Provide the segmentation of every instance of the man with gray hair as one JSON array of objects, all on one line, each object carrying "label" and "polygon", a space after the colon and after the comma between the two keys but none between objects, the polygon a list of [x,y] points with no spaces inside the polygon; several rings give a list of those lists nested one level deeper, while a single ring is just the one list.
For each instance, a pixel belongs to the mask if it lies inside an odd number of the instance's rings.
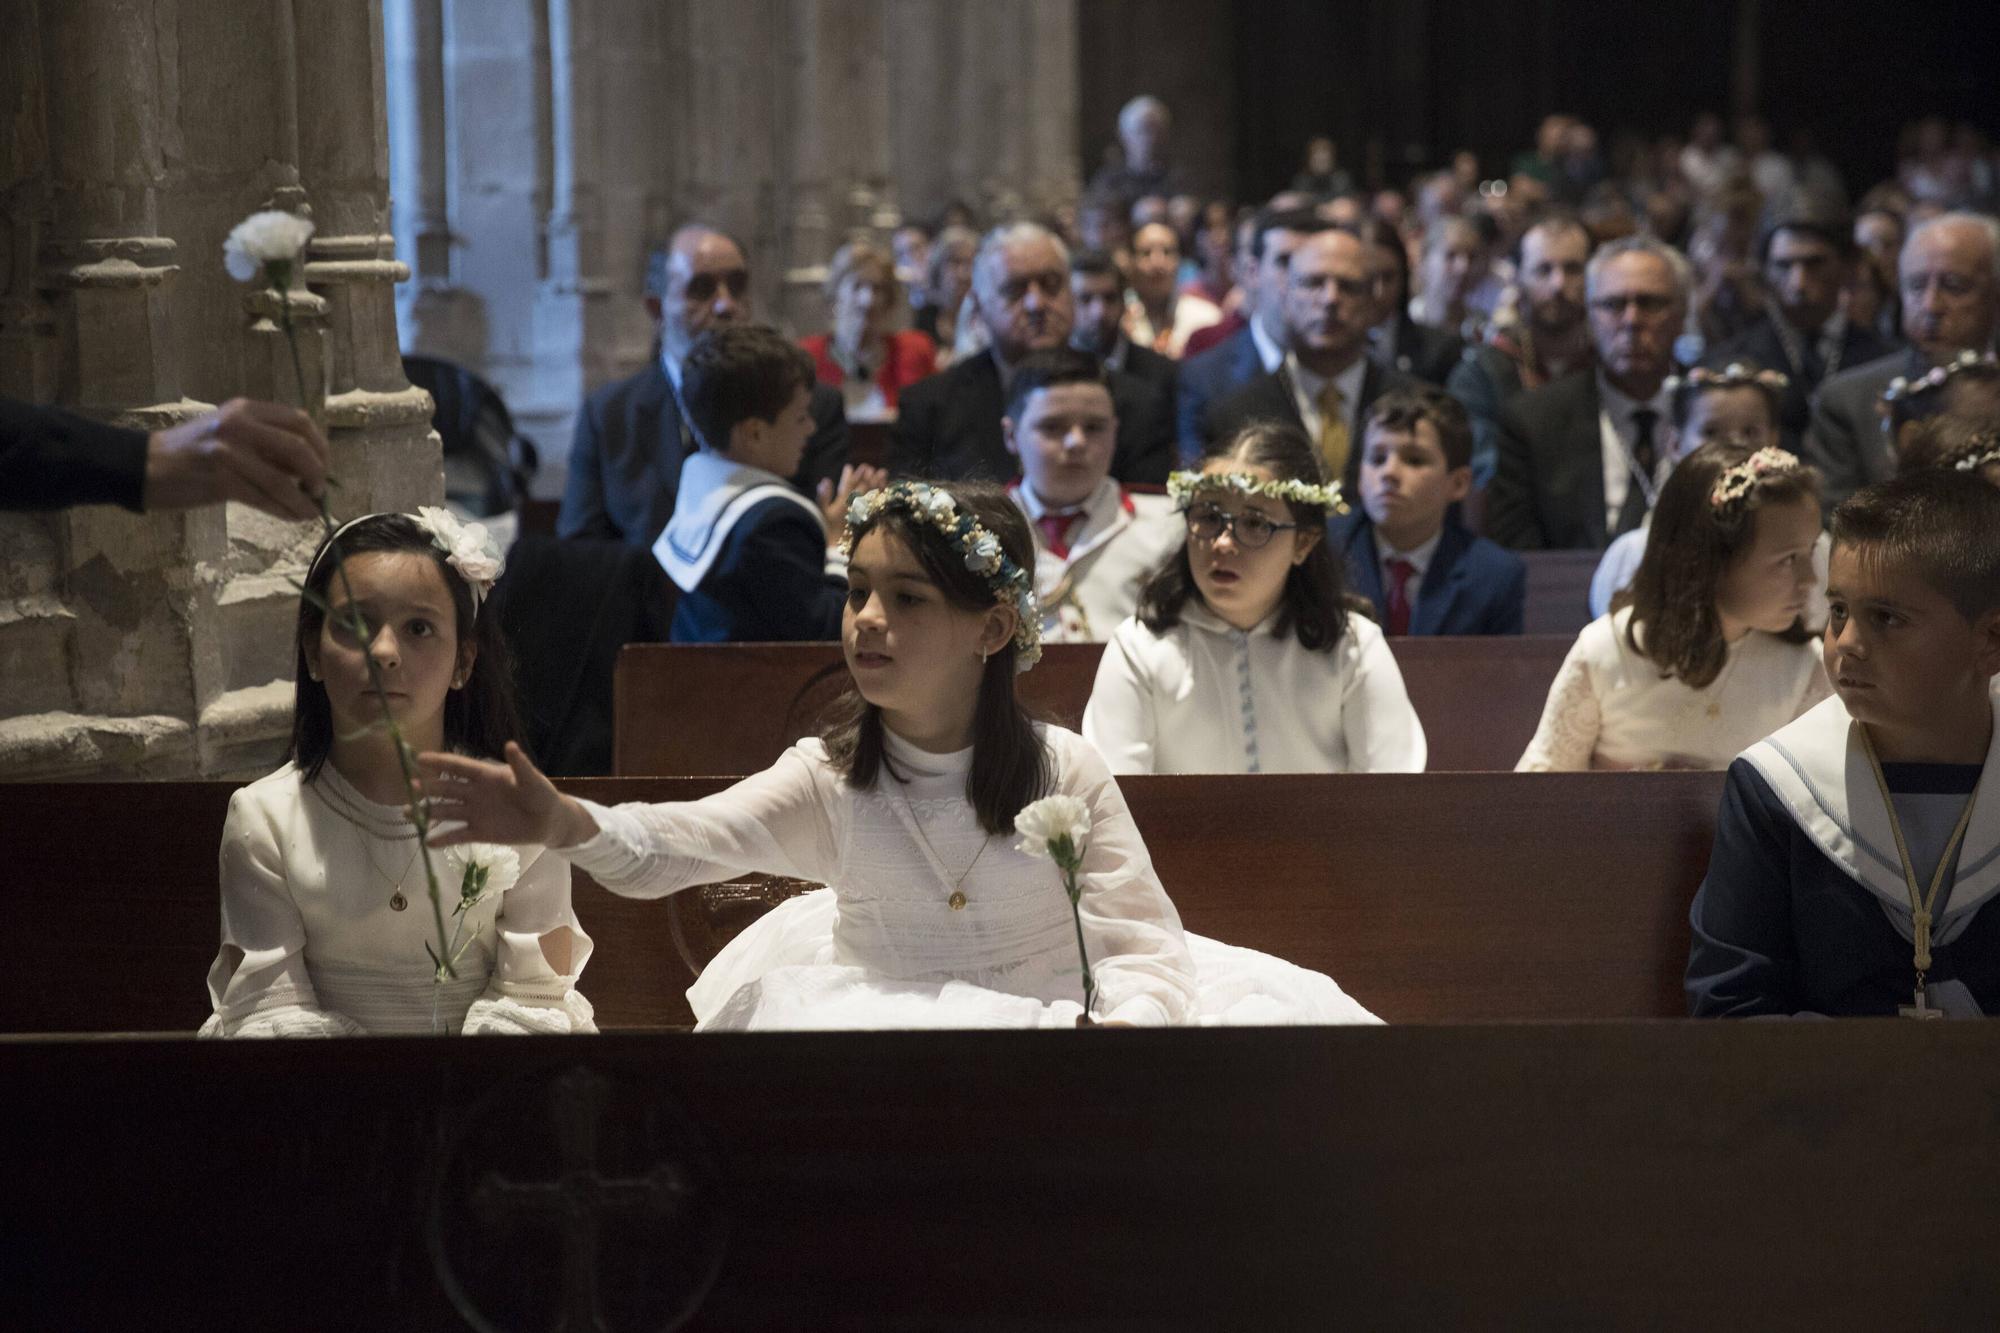
[{"label": "man with gray hair", "polygon": [[1863,486],[1888,478],[1896,470],[1893,449],[1876,410],[1885,389],[1898,377],[1914,379],[1966,352],[1985,355],[1994,349],[1996,325],[2000,325],[2000,224],[1987,215],[1956,211],[1934,217],[1912,231],[1900,253],[1898,268],[1903,330],[1910,347],[1831,377],[1821,385],[1804,445],[1805,458],[1821,471],[1824,503],[1830,508]]},{"label": "man with gray hair", "polygon": [[1122,162],[1108,162],[1098,169],[1090,183],[1091,194],[1105,194],[1122,200],[1127,208],[1140,199],[1152,196],[1171,198],[1188,192],[1180,172],[1172,165],[1168,148],[1172,121],[1171,114],[1160,98],[1144,93],[1128,101],[1118,115],[1118,135],[1122,150]]},{"label": "man with gray hair", "polygon": [[[1063,346],[1070,338],[1075,318],[1067,248],[1047,227],[1025,222],[998,226],[983,239],[973,265],[972,307],[990,342],[987,348],[902,391],[889,465],[894,475],[910,478],[1012,480],[1019,460],[1007,450],[1002,427],[1006,389],[1016,365],[1029,353]],[[1163,483],[1172,460],[1171,405],[1158,389],[1122,372],[1106,372],[1120,426],[1111,474],[1125,482]]]},{"label": "man with gray hair", "polygon": [[1686,321],[1693,276],[1686,256],[1657,239],[1641,234],[1610,243],[1593,254],[1586,271],[1586,300],[1597,365],[1519,395],[1504,405],[1496,472],[1487,501],[1485,529],[1491,539],[1517,549],[1603,549],[1613,537],[1641,526],[1672,463],[1665,448],[1666,380],[1674,369],[1673,346]]}]

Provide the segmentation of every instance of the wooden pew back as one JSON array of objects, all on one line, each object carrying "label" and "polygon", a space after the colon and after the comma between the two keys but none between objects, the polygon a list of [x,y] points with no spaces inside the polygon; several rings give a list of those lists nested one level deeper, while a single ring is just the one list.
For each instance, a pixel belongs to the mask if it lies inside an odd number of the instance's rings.
[{"label": "wooden pew back", "polygon": [[[1679,980],[1687,949],[1686,908],[1706,866],[1720,773],[1518,775],[1482,774],[1134,778],[1121,783],[1163,881],[1190,930],[1326,972],[1381,1016],[1396,1022],[1673,1017],[1683,1012]],[[0,784],[0,816],[18,877],[8,891],[18,958],[0,973],[0,1032],[192,1030],[209,1012],[203,982],[217,944],[216,851],[231,786],[220,783]],[[791,890],[763,879],[679,894],[664,904],[616,897],[577,874],[576,911],[598,945],[583,984],[607,1029],[686,1025],[685,986],[728,937]],[[565,780],[566,789],[604,801],[694,799],[727,785],[719,779]]]},{"label": "wooden pew back", "polygon": [[[707,645],[631,644],[621,651],[616,668],[614,770],[620,776],[737,776],[767,768],[794,740],[816,733],[826,710],[847,688],[849,679],[837,643]],[[1560,635],[1493,638],[1393,638],[1388,640],[1428,739],[1431,771],[1510,771],[1534,733],[1551,683],[1573,640]],[[1018,681],[1025,704],[1041,716],[1077,730],[1103,652],[1100,644],[1051,644],[1038,665]]]}]

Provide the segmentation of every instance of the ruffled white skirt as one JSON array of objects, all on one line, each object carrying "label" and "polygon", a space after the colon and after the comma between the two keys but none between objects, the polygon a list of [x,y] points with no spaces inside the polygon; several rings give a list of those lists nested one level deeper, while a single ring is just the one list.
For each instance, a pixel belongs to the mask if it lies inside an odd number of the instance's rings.
[{"label": "ruffled white skirt", "polygon": [[[687,993],[700,1031],[990,1028],[1073,1028],[1083,1009],[1078,1000],[1047,1000],[958,981],[895,980],[837,959],[833,936],[838,900],[832,889],[821,889],[784,902],[737,935],[708,966]],[[1381,1022],[1327,977],[1271,956],[1188,933],[1186,939],[1196,968],[1198,1000],[1193,1023],[1200,1025],[1376,1024]]]}]

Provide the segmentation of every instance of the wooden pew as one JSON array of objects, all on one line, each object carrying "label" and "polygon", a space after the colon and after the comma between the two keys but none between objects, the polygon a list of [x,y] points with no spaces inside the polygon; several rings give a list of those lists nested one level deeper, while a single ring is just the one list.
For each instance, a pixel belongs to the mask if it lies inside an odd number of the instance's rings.
[{"label": "wooden pew", "polygon": [[[1356,998],[1392,1022],[1661,1018],[1684,1013],[1679,979],[1687,953],[1686,908],[1706,866],[1720,773],[1474,774],[1133,778],[1121,784],[1161,876],[1188,929],[1332,974]],[[217,949],[216,851],[230,788],[223,783],[0,784],[0,828],[7,828],[14,879],[7,897],[16,957],[0,974],[0,1032],[192,1030],[208,1015],[203,979]],[[661,903],[616,897],[577,874],[576,910],[599,947],[582,982],[605,1028],[657,1028],[689,1024],[684,987],[732,934],[798,886],[759,880],[686,892]],[[564,780],[566,789],[604,801],[693,799],[727,785],[722,779]]]},{"label": "wooden pew", "polygon": [[211,1328],[481,1328],[894,1329],[1658,1328],[1980,1329],[2000,1310],[1993,1107],[2000,1104],[2000,1024],[1627,1024],[1081,1033],[928,1033],[211,1043],[0,1040],[9,1132],[0,1142],[9,1324],[34,1329]]},{"label": "wooden pew", "polygon": [[[816,733],[822,713],[847,687],[848,678],[837,643],[700,645],[630,644],[620,652],[614,679],[614,771],[621,776],[736,776],[763,769],[799,737]],[[1429,771],[1510,771],[1533,735],[1551,684],[1573,638],[1531,636],[1487,638],[1398,637],[1388,640],[1429,741]],[[1018,678],[1023,699],[1037,714],[1078,729],[1103,649],[1099,644],[1051,644],[1036,668]]]}]

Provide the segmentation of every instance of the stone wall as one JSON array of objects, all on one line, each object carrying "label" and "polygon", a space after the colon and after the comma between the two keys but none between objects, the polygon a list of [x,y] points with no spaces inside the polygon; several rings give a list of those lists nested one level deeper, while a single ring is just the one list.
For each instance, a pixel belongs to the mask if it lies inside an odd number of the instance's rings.
[{"label": "stone wall", "polygon": [[1074,198],[1077,188],[1078,0],[387,0],[396,233],[417,279],[401,295],[405,349],[459,360],[492,379],[545,459],[537,492],[559,495],[574,411],[587,390],[638,369],[652,351],[653,330],[641,304],[646,257],[683,219],[707,219],[736,233],[750,252],[758,313],[801,333],[823,326],[819,266],[855,231],[885,235],[903,216],[930,217],[955,198],[998,220]]},{"label": "stone wall", "polygon": [[[439,501],[443,488],[428,396],[408,386],[398,356],[393,285],[405,275],[389,235],[382,12],[377,0],[7,0],[7,37],[0,48],[0,252],[0,392],[146,428],[175,423],[239,393],[297,402],[292,366],[275,323],[278,297],[231,282],[221,265],[221,243],[234,222],[263,207],[309,214],[318,226],[301,277],[284,299],[303,333],[307,405],[324,422],[333,450],[335,516]],[[52,515],[0,514],[0,778],[253,775],[274,766],[290,726],[294,587],[318,532],[233,505],[185,514],[136,515],[102,506]]]}]

